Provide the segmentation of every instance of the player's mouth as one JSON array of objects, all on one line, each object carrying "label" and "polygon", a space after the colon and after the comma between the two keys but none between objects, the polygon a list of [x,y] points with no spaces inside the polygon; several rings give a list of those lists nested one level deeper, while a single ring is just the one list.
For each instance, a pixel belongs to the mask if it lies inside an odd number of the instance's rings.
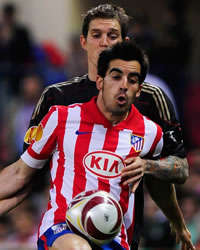
[{"label": "player's mouth", "polygon": [[116,99],[118,104],[121,105],[125,105],[127,103],[128,99],[126,95],[125,94],[122,94],[118,95]]}]

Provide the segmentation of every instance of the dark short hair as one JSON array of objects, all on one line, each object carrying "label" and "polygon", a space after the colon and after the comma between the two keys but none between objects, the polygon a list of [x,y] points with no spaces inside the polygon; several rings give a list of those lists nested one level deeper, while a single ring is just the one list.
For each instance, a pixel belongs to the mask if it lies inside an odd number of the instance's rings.
[{"label": "dark short hair", "polygon": [[5,5],[4,3],[2,10],[4,14],[4,15],[11,16],[15,15],[16,11],[16,7],[15,4],[11,3],[6,3]]},{"label": "dark short hair", "polygon": [[149,68],[149,61],[147,56],[145,52],[132,40],[130,41],[125,41],[117,43],[113,46],[101,52],[99,56],[97,70],[98,68],[98,75],[104,78],[109,67],[109,63],[114,60],[117,59],[125,60],[126,61],[130,61],[134,60],[139,62],[141,66],[141,72],[140,76],[139,81],[140,84],[144,82],[147,73]]},{"label": "dark short hair", "polygon": [[128,30],[129,17],[126,13],[124,9],[118,6],[113,5],[109,4],[102,4],[87,11],[86,15],[84,17],[82,28],[82,33],[85,38],[87,37],[89,28],[89,25],[91,21],[98,18],[107,19],[114,19],[118,20],[121,28],[121,35],[123,40],[126,37]]}]

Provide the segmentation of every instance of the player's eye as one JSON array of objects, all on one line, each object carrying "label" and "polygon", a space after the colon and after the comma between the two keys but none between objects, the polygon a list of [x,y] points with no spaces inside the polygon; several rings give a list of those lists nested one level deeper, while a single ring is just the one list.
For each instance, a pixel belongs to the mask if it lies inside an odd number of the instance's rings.
[{"label": "player's eye", "polygon": [[140,73],[134,72],[136,73],[130,73],[128,76],[128,82],[131,84],[140,83],[140,77],[141,77]]},{"label": "player's eye", "polygon": [[92,37],[97,39],[101,37],[101,34],[99,33],[94,33],[93,32]]},{"label": "player's eye", "polygon": [[139,78],[136,76],[128,78],[129,83],[132,84],[139,83]]},{"label": "player's eye", "polygon": [[123,77],[119,74],[114,74],[110,77],[112,77],[112,79],[117,81],[121,79]]},{"label": "player's eye", "polygon": [[114,32],[110,33],[109,32],[108,36],[111,40],[115,40],[120,36],[116,33],[112,33]]}]

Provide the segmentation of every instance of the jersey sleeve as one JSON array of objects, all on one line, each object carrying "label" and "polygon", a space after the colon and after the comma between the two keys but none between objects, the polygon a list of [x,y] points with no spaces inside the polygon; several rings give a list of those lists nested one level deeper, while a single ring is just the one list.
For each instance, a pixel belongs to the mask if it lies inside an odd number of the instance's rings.
[{"label": "jersey sleeve", "polygon": [[33,168],[42,168],[45,163],[49,158],[52,154],[56,146],[57,140],[58,117],[58,107],[54,106],[50,108],[50,109],[46,116],[43,118],[37,129],[36,133],[34,137],[35,138],[34,140],[28,148],[22,155],[21,157],[24,162],[28,165]]},{"label": "jersey sleeve", "polygon": [[147,94],[148,92],[149,101],[151,105],[151,111],[146,114],[149,118],[155,122],[160,125],[163,131],[163,142],[164,142],[161,156],[164,157],[171,155],[177,156],[182,158],[186,157],[183,140],[182,129],[180,123],[176,117],[175,112],[173,105],[168,97],[161,88],[148,84],[144,84],[144,92],[145,90]]}]

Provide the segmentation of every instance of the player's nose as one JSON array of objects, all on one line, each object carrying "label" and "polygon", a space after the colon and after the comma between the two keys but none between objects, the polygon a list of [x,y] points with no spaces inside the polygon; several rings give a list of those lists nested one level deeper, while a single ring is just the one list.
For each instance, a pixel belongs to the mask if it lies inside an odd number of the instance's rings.
[{"label": "player's nose", "polygon": [[124,76],[121,81],[121,89],[127,89],[128,87],[128,81],[127,77]]},{"label": "player's nose", "polygon": [[100,42],[100,45],[106,47],[108,47],[109,43],[108,44],[108,39],[106,35],[102,35]]}]

